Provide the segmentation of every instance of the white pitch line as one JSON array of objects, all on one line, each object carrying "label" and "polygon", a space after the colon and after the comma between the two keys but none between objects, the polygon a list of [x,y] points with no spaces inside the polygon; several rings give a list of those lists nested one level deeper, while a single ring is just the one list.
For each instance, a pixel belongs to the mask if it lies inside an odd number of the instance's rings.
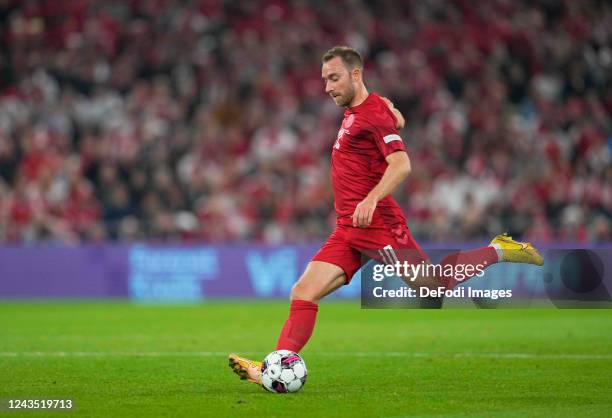
[{"label": "white pitch line", "polygon": [[229,354],[226,352],[70,352],[59,351],[55,352],[0,352],[0,357],[17,357],[21,356],[34,357],[173,357],[177,356],[190,357],[204,357],[225,356]]},{"label": "white pitch line", "polygon": [[[468,352],[456,353],[412,352],[313,352],[308,355],[317,356],[368,357],[378,357],[439,358],[483,358],[506,359],[558,359],[581,360],[612,360],[612,354],[549,354],[527,353],[472,353]],[[71,352],[64,351],[45,352],[34,351],[36,352],[0,352],[0,357],[222,357],[227,356],[229,352],[210,352],[206,351],[188,352]],[[257,356],[261,353],[248,352],[240,354],[248,356]]]}]

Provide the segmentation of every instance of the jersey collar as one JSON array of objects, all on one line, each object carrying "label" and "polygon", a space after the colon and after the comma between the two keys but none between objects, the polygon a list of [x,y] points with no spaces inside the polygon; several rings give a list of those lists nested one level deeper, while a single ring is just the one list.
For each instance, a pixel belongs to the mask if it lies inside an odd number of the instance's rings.
[{"label": "jersey collar", "polygon": [[359,112],[361,108],[362,108],[373,99],[376,94],[377,93],[371,92],[370,92],[364,101],[358,105],[351,107],[347,108],[345,111],[345,115],[346,115]]}]

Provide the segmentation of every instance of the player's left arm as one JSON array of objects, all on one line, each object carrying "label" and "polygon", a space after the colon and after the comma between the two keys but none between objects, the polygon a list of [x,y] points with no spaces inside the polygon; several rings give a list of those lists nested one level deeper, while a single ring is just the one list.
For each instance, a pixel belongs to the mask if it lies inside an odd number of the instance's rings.
[{"label": "player's left arm", "polygon": [[407,153],[403,150],[399,150],[389,154],[385,158],[388,165],[380,181],[370,192],[363,201],[356,206],[352,219],[354,227],[366,227],[371,224],[374,212],[379,201],[383,199],[393,192],[411,173],[411,164]]},{"label": "player's left arm", "polygon": [[385,103],[394,115],[396,119],[396,129],[400,130],[404,128],[405,124],[405,119],[399,110],[395,108],[395,107],[392,101],[385,97],[381,97],[381,98]]}]

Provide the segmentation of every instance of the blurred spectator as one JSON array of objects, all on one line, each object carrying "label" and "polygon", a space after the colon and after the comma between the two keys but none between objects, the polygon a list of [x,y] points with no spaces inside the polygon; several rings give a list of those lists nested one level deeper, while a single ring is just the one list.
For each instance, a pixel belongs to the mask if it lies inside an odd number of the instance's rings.
[{"label": "blurred spectator", "polygon": [[409,121],[403,133],[415,172],[398,195],[416,238],[431,240],[485,239],[504,230],[536,240],[612,241],[612,5],[605,1],[414,0],[409,2],[350,0],[331,3],[322,1],[129,0],[0,0],[0,240],[15,242],[33,241],[178,240],[295,242],[322,240],[334,223],[329,178],[329,157],[342,113],[324,93],[320,75],[320,57],[331,45],[349,44],[358,48],[365,57],[367,87],[391,98]]}]

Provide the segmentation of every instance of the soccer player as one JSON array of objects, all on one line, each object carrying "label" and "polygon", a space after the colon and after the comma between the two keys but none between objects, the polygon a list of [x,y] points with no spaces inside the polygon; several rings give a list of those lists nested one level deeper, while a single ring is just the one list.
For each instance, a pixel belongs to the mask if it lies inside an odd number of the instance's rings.
[{"label": "soccer player", "polygon": [[[344,118],[332,150],[331,171],[337,218],[336,228],[307,266],[304,272],[292,289],[289,315],[280,334],[276,348],[299,352],[308,341],[313,330],[320,300],[341,286],[349,283],[353,275],[361,266],[362,254],[384,261],[401,259],[404,253],[411,263],[429,262],[428,258],[412,237],[401,209],[391,194],[411,173],[411,164],[398,130],[404,127],[404,118],[389,100],[367,90],[363,80],[363,60],[356,50],[343,46],[335,46],[322,57],[322,75],[326,91],[338,106],[345,108]],[[487,247],[451,254],[440,261],[441,265],[490,265],[503,261],[543,265],[543,258],[530,243],[516,242],[506,235],[498,235]],[[241,378],[261,384],[261,363],[230,353],[229,365]],[[413,281],[406,280],[413,286],[454,288],[459,282],[451,277],[418,277]]]}]

